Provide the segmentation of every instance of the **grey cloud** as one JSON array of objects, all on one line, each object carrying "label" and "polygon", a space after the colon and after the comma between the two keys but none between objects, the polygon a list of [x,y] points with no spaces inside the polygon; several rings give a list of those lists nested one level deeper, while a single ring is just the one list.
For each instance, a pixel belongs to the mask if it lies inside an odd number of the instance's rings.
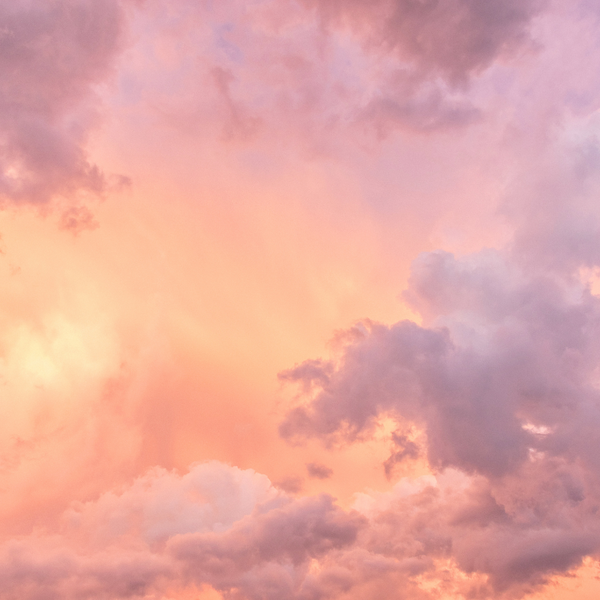
[{"label": "grey cloud", "polygon": [[349,545],[355,540],[362,519],[344,513],[333,505],[331,497],[320,496],[301,499],[275,507],[263,514],[258,513],[238,523],[225,534],[189,534],[175,537],[169,544],[169,550],[177,559],[186,562],[193,573],[204,573],[219,586],[219,577],[235,576],[259,563],[273,561],[298,565],[312,558],[321,556],[334,549]]},{"label": "grey cloud", "polygon": [[[109,492],[97,500],[74,507],[65,514],[62,531],[54,534],[33,534],[0,545],[0,598],[30,600],[42,598],[83,598],[96,599],[161,597],[167,590],[192,584],[209,585],[229,596],[257,599],[320,598],[320,587],[309,574],[309,564],[352,548],[367,519],[357,513],[342,511],[328,495],[294,500],[273,488],[265,476],[213,462],[196,465],[183,477],[159,468],[150,472],[119,493]],[[313,590],[310,594],[302,592],[303,586]]]},{"label": "grey cloud", "polygon": [[594,404],[597,394],[589,382],[600,354],[597,336],[600,325],[600,301],[581,289],[577,299],[550,277],[537,276],[529,281],[519,269],[504,263],[501,256],[491,251],[459,261],[444,252],[422,256],[415,264],[408,296],[433,323],[427,328],[405,321],[389,327],[369,322],[370,336],[347,347],[337,368],[309,405],[293,409],[281,426],[281,433],[288,438],[314,435],[326,438],[343,437],[350,440],[369,430],[380,415],[389,413],[408,418],[427,428],[429,439],[429,457],[433,464],[458,467],[496,475],[508,472],[527,458],[527,448],[540,445],[547,449],[552,439],[560,440],[560,433],[539,440],[521,425],[525,419],[549,427],[568,427],[565,417],[579,410],[588,412],[588,419],[595,415]]},{"label": "grey cloud", "polygon": [[333,470],[325,465],[320,463],[312,462],[306,465],[306,468],[310,477],[320,479],[327,479],[332,476]]},{"label": "grey cloud", "polygon": [[396,466],[397,465],[407,460],[418,458],[421,453],[421,449],[417,443],[401,433],[397,432],[393,432],[392,435],[393,450],[391,455],[384,463],[384,470],[387,477],[390,478]]},{"label": "grey cloud", "polygon": [[359,33],[363,35],[368,46],[375,49],[396,52],[403,58],[415,64],[419,69],[440,74],[453,83],[460,84],[490,65],[493,61],[516,50],[529,41],[528,29],[532,19],[546,3],[538,0],[374,0],[306,0],[306,3],[319,9],[326,23],[334,24],[350,22]]},{"label": "grey cloud", "polygon": [[18,0],[0,5],[0,197],[4,202],[46,204],[55,196],[70,197],[80,191],[101,195],[107,184],[105,177],[98,167],[89,161],[85,149],[88,132],[98,119],[92,88],[109,74],[113,62],[123,44],[124,16],[121,0],[70,0],[63,2],[52,0],[40,3]]},{"label": "grey cloud", "polygon": [[292,441],[315,437],[330,445],[370,436],[381,417],[395,418],[399,427],[392,441],[395,449],[385,465],[389,473],[397,461],[420,455],[418,446],[402,433],[407,423],[422,432],[429,466],[440,474],[456,469],[479,483],[473,489],[446,502],[434,488],[384,511],[389,526],[371,531],[374,548],[394,547],[393,556],[414,556],[418,546],[426,556],[451,557],[465,570],[485,573],[496,591],[543,583],[552,573],[566,571],[578,565],[584,556],[600,551],[600,542],[594,517],[600,494],[599,462],[600,393],[595,382],[600,356],[600,300],[571,278],[562,281],[551,272],[519,266],[508,252],[488,250],[458,259],[446,252],[425,253],[415,261],[406,298],[424,316],[423,326],[406,321],[390,326],[364,321],[362,337],[349,338],[334,367],[316,388],[302,382],[307,371],[298,366],[294,372],[300,387],[309,390],[306,403],[291,410],[281,424],[280,433]]}]

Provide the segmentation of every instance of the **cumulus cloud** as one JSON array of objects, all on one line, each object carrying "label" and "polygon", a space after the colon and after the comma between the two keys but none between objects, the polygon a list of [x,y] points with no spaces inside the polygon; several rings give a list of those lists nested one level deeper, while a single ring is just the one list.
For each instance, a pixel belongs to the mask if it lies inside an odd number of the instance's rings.
[{"label": "cumulus cloud", "polygon": [[168,598],[171,590],[197,589],[208,585],[228,598],[274,600],[382,597],[432,599],[439,590],[465,596],[522,591],[544,581],[544,575],[576,566],[583,555],[596,551],[597,525],[581,520],[587,511],[573,504],[586,502],[555,487],[553,505],[543,516],[530,500],[541,495],[558,480],[554,475],[568,476],[568,467],[555,463],[556,473],[547,468],[547,481],[538,479],[537,467],[530,467],[529,490],[513,481],[512,505],[505,494],[511,484],[468,475],[456,469],[399,482],[387,493],[358,493],[353,510],[343,511],[326,495],[294,499],[273,487],[264,475],[214,462],[195,465],[184,476],[157,468],[120,489],[104,494],[94,501],[75,504],[64,515],[57,531],[41,531],[5,542],[0,547],[0,580],[3,598],[26,600],[38,598]]},{"label": "cumulus cloud", "polygon": [[[584,245],[581,253],[565,257],[559,243],[554,250],[546,239],[543,255],[511,244],[504,250],[486,250],[459,258],[445,251],[428,252],[415,259],[405,299],[422,317],[422,325],[406,320],[390,326],[366,320],[353,327],[338,355],[329,361],[312,361],[285,372],[284,379],[298,382],[306,400],[287,413],[279,432],[293,442],[316,437],[330,446],[370,438],[384,418],[397,426],[391,437],[393,452],[383,467],[389,477],[396,463],[425,456],[434,478],[419,491],[405,492],[400,501],[392,492],[370,530],[368,547],[387,547],[396,559],[420,555],[436,560],[451,560],[463,573],[483,575],[489,593],[520,595],[546,581],[550,575],[577,567],[585,556],[598,556],[600,540],[595,514],[600,492],[598,470],[600,411],[598,368],[600,357],[600,299],[577,276],[577,269],[588,264],[589,247]],[[551,204],[547,231],[559,238],[569,225],[552,213],[562,214]],[[525,231],[533,224],[526,218],[516,233],[516,240],[528,239]],[[589,208],[588,199],[569,206]],[[571,268],[565,270],[563,257]]]},{"label": "cumulus cloud", "polygon": [[170,587],[205,583],[233,597],[281,599],[297,597],[308,576],[310,564],[353,545],[366,519],[356,512],[347,513],[336,507],[329,495],[294,500],[272,487],[266,476],[213,462],[196,465],[183,477],[159,468],[150,472],[125,489],[104,494],[96,501],[77,505],[64,514],[61,532],[27,536],[6,543],[0,549],[0,580],[3,598],[102,598],[141,598],[151,593],[161,595]]},{"label": "cumulus cloud", "polygon": [[107,76],[123,43],[124,27],[123,3],[119,0],[78,0],[38,2],[19,0],[1,4],[0,14],[0,197],[4,203],[33,203],[39,205],[47,204],[54,196],[71,197],[78,192],[101,194],[108,184],[100,168],[90,162],[86,152],[86,142],[90,129],[99,119],[94,102],[93,87]]}]

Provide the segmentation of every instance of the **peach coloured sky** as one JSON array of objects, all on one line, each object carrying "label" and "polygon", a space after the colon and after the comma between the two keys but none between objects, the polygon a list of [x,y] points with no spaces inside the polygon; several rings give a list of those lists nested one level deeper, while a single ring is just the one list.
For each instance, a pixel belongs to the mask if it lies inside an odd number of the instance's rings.
[{"label": "peach coloured sky", "polygon": [[0,425],[0,599],[396,600],[471,599],[585,600],[598,597],[600,474],[600,140],[600,5],[593,0],[17,0],[0,4],[0,375],[3,415]]}]

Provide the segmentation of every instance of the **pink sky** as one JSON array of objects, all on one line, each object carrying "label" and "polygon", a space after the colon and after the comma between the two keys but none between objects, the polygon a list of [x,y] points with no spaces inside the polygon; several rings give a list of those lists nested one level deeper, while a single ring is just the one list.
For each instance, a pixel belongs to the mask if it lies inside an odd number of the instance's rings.
[{"label": "pink sky", "polygon": [[600,6],[593,0],[16,0],[0,3],[0,394],[0,600],[470,600],[590,600],[600,595],[600,95]]}]

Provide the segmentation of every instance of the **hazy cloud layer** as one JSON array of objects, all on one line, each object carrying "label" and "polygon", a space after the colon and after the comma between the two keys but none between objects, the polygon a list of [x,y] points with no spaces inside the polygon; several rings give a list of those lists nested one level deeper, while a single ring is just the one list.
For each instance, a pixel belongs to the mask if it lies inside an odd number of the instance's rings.
[{"label": "hazy cloud layer", "polygon": [[[533,56],[536,43],[529,32],[536,16],[545,14],[546,2],[535,0],[520,2],[453,0],[429,2],[379,0],[375,2],[331,1],[254,0],[250,3],[233,0],[219,4],[178,1],[172,11],[159,1],[154,0],[139,20],[144,31],[152,31],[155,45],[147,41],[142,60],[150,57],[157,73],[167,70],[158,78],[151,102],[174,127],[206,133],[218,123],[222,139],[243,144],[262,138],[285,137],[286,143],[300,139],[314,152],[343,145],[348,136],[385,137],[397,129],[423,133],[462,129],[481,120],[488,107],[469,96],[469,85],[493,65]],[[168,78],[170,85],[166,88],[160,83]]]},{"label": "hazy cloud layer", "polygon": [[442,75],[454,84],[464,83],[474,74],[489,66],[495,59],[513,54],[529,41],[528,30],[531,19],[546,3],[542,0],[482,0],[424,0],[306,0],[307,4],[318,7],[326,23],[342,26],[348,23],[363,36],[366,45],[375,51],[394,52],[426,73]]},{"label": "hazy cloud layer", "polygon": [[[152,57],[157,74],[176,82],[162,100],[154,89],[154,101],[172,120],[186,127],[218,114],[224,138],[232,140],[251,140],[266,128],[273,133],[292,117],[314,145],[330,144],[321,134],[350,126],[359,129],[365,125],[382,136],[397,127],[425,132],[462,127],[478,119],[481,111],[458,88],[494,62],[529,46],[528,27],[543,3],[451,0],[440,2],[313,2],[299,4],[285,0],[245,3],[232,0],[217,7],[207,3],[176,2],[179,18],[162,2],[137,3],[132,0],[73,1],[34,3],[23,1],[4,4],[0,10],[0,196],[4,202],[46,204],[54,197],[72,199],[79,194],[99,195],[124,180],[110,182],[100,168],[89,159],[87,148],[89,133],[102,121],[94,88],[116,71],[130,21],[124,13],[128,4],[140,4],[147,15],[137,19],[163,49],[174,42],[166,73],[159,56]],[[76,231],[94,226],[91,218],[80,208],[63,219],[62,226]],[[201,84],[197,90],[190,83],[190,75]],[[348,38],[346,24],[350,22],[352,35]]]}]

